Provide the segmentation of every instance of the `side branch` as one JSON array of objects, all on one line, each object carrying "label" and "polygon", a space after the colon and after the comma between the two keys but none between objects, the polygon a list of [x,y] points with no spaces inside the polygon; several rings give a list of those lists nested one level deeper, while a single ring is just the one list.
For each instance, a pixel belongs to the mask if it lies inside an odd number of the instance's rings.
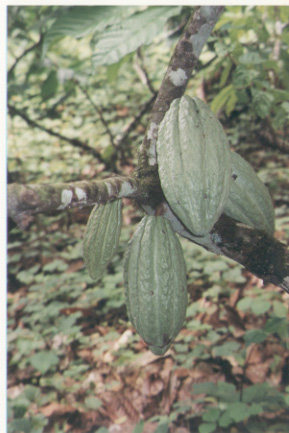
[{"label": "side branch", "polygon": [[50,135],[58,138],[71,144],[72,146],[77,147],[88,152],[98,159],[101,163],[103,160],[101,154],[91,147],[85,143],[84,143],[77,139],[69,138],[63,135],[45,127],[40,124],[34,120],[29,118],[26,113],[9,104],[8,105],[9,114],[12,116],[18,115],[20,117],[30,126],[32,126],[46,132],[46,133]]},{"label": "side branch", "polygon": [[[289,252],[287,246],[264,232],[238,222],[224,214],[223,213],[209,234],[203,237],[199,237],[192,235],[174,214],[167,203],[163,203],[159,208],[158,211],[171,222],[172,226],[177,233],[188,240],[201,246],[211,252],[219,255],[223,255],[241,264],[250,272],[264,280],[265,283],[273,283],[289,293]],[[152,212],[148,209],[149,213]]]},{"label": "side branch", "polygon": [[236,261],[244,266],[249,271],[260,278],[266,283],[273,283],[289,293],[289,251],[285,244],[268,235],[264,232],[247,226],[241,223],[236,222],[230,218],[223,214],[214,227],[210,234],[213,241],[220,249],[222,254]]},{"label": "side branch", "polygon": [[68,208],[75,207],[81,208],[94,205],[97,203],[103,203],[124,197],[132,198],[137,197],[141,197],[142,194],[138,180],[133,177],[124,177],[116,175],[105,179],[96,181],[82,181],[71,183],[60,183],[52,185],[46,184],[30,184],[26,185],[12,184],[8,185],[8,216],[15,221],[20,228],[25,229],[33,218],[33,215],[40,213],[48,213],[54,211],[60,211]]}]

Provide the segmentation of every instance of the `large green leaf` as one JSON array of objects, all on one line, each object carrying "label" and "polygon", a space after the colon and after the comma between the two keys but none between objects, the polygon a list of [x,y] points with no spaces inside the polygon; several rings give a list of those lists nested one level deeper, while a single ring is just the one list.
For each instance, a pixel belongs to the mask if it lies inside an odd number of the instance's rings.
[{"label": "large green leaf", "polygon": [[60,15],[49,29],[45,36],[43,46],[43,51],[45,52],[51,43],[66,36],[73,36],[71,37],[79,38],[96,31],[101,31],[108,25],[117,23],[128,16],[135,11],[136,7],[106,6],[77,6],[73,7],[64,8],[63,14]]},{"label": "large green leaf", "polygon": [[234,109],[237,102],[237,98],[236,95],[235,90],[232,84],[230,84],[224,88],[216,95],[211,104],[211,109],[214,113],[218,113],[218,111],[224,107],[226,107],[226,115],[230,115],[231,111]]},{"label": "large green leaf", "polygon": [[37,370],[41,372],[43,374],[45,374],[49,369],[57,364],[59,360],[55,353],[51,351],[52,352],[45,350],[38,352],[31,356],[29,359],[30,364]]},{"label": "large green leaf", "polygon": [[174,7],[154,6],[148,8],[129,17],[121,22],[110,27],[104,32],[97,35],[97,40],[93,47],[94,52],[92,59],[94,66],[105,65],[109,65],[117,62],[129,53],[135,51],[140,45],[149,45],[157,35],[162,32],[165,22],[172,16],[178,15],[182,7]]}]

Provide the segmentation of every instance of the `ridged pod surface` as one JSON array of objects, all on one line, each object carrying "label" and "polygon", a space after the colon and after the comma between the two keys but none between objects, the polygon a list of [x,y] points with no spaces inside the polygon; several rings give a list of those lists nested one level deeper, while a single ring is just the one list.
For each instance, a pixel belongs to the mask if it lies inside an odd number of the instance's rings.
[{"label": "ridged pod surface", "polygon": [[196,236],[204,236],[210,231],[222,212],[229,195],[231,179],[231,167],[230,152],[226,136],[222,126],[207,104],[197,98],[192,98],[185,96],[174,100],[159,127],[157,145],[157,152],[158,168],[162,189],[167,200],[173,211],[188,229]]},{"label": "ridged pod surface", "polygon": [[168,220],[160,216],[146,216],[141,221],[126,251],[124,265],[124,274],[126,305],[129,318],[138,333],[147,344],[152,352],[157,355],[163,355],[168,349],[182,327],[186,315],[187,297],[186,269],[182,249],[180,243]]},{"label": "ridged pod surface", "polygon": [[121,200],[117,200],[104,204],[97,204],[92,210],[88,220],[84,236],[83,249],[84,257],[84,261],[90,276],[92,279],[97,280],[101,278],[106,268],[113,256],[118,246],[122,222],[122,205]]},{"label": "ridged pod surface", "polygon": [[264,231],[271,235],[274,233],[274,211],[270,195],[267,189],[250,165],[241,156],[233,152],[231,153],[232,165],[232,173],[233,181],[231,185],[229,197],[224,209],[224,213],[237,220],[251,226]]}]

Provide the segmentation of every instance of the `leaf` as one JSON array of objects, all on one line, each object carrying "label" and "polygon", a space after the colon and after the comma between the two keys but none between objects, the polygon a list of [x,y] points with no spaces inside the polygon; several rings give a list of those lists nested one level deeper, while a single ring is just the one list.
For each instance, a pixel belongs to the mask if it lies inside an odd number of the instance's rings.
[{"label": "leaf", "polygon": [[229,404],[227,410],[231,418],[237,423],[244,420],[249,417],[248,409],[247,405],[245,403],[241,402],[234,402],[236,403]]},{"label": "leaf", "polygon": [[79,38],[96,31],[102,31],[107,26],[119,22],[124,18],[131,14],[136,8],[134,7],[106,6],[74,6],[76,7],[64,8],[63,14],[59,16],[47,32],[44,38],[43,47],[43,52],[45,52],[52,43],[66,36],[71,36],[75,38]]},{"label": "leaf", "polygon": [[224,87],[226,83],[233,65],[233,62],[229,59],[221,74],[219,85],[221,89],[222,88]]},{"label": "leaf", "polygon": [[63,260],[57,259],[50,262],[43,266],[42,270],[45,272],[46,272],[65,271],[68,267],[68,266]]},{"label": "leaf", "polygon": [[253,301],[251,307],[253,313],[257,315],[259,315],[263,314],[268,311],[271,307],[271,303],[265,300],[259,299],[257,299]]},{"label": "leaf", "polygon": [[142,421],[138,422],[133,431],[133,433],[141,433],[143,432],[144,424],[144,420],[140,420]]},{"label": "leaf", "polygon": [[41,94],[42,98],[44,101],[49,99],[54,96],[57,90],[58,86],[58,80],[57,73],[54,69],[53,71],[51,71],[46,79],[43,83],[42,87],[41,88]]},{"label": "leaf", "polygon": [[193,389],[192,393],[195,394],[201,394],[216,395],[217,389],[217,385],[212,382],[204,382],[202,383],[197,383],[193,385]]},{"label": "leaf", "polygon": [[248,346],[253,343],[259,343],[265,340],[267,336],[267,333],[260,329],[254,329],[247,331],[245,335],[244,334],[244,339],[246,343],[246,346]]},{"label": "leaf", "polygon": [[211,104],[211,109],[214,113],[218,113],[218,111],[224,107],[228,101],[231,95],[235,93],[234,89],[232,84],[231,84],[227,86],[220,91],[213,100]]},{"label": "leaf", "polygon": [[35,369],[39,371],[43,374],[44,374],[51,369],[50,368],[58,364],[59,360],[57,356],[52,352],[48,351],[40,351],[33,355],[29,358],[28,359],[30,363]]},{"label": "leaf", "polygon": [[253,70],[249,70],[245,67],[241,65],[238,65],[233,73],[232,78],[233,85],[235,89],[242,89],[251,85],[252,85],[253,80],[254,80],[258,77],[259,73],[259,72],[254,69]]},{"label": "leaf", "polygon": [[278,333],[280,335],[284,335],[285,337],[288,332],[288,322],[286,317],[272,317],[267,320],[267,321],[264,327],[264,331],[268,334]]},{"label": "leaf", "polygon": [[262,118],[266,117],[270,112],[271,106],[274,99],[274,97],[270,94],[268,92],[260,91],[253,89],[252,88],[252,93],[253,97],[252,106],[256,113]]},{"label": "leaf", "polygon": [[239,57],[239,62],[242,64],[247,64],[256,65],[261,63],[264,61],[260,55],[259,53],[250,51],[244,54]]},{"label": "leaf", "polygon": [[228,427],[231,423],[232,425],[232,419],[230,415],[229,411],[225,411],[220,417],[218,423],[220,427]]},{"label": "leaf", "polygon": [[89,409],[97,410],[98,409],[102,406],[102,401],[96,397],[92,396],[87,396],[89,397],[86,397],[84,402],[85,406]]},{"label": "leaf", "polygon": [[243,401],[248,403],[255,402],[262,402],[268,390],[268,384],[266,383],[261,383],[263,384],[259,384],[253,385],[243,389],[243,394],[242,399]]},{"label": "leaf", "polygon": [[200,425],[198,429],[200,433],[211,433],[215,431],[216,427],[217,427],[215,423],[204,423],[200,424]]},{"label": "leaf", "polygon": [[155,37],[161,32],[166,21],[172,16],[179,14],[181,7],[176,7],[152,6],[127,18],[120,23],[110,27],[104,32],[98,34],[98,38],[93,48],[93,53],[92,60],[94,67],[102,65],[109,65],[117,62],[129,53],[135,51],[139,46],[150,44]]},{"label": "leaf", "polygon": [[204,414],[202,418],[204,420],[202,421],[211,422],[216,422],[218,419],[220,415],[220,409],[219,409],[215,407],[211,407],[213,408],[209,408]]},{"label": "leaf", "polygon": [[238,350],[240,346],[240,344],[234,341],[230,342],[227,342],[220,346],[217,346],[213,348],[213,352],[214,356],[228,356],[232,355],[232,353]]},{"label": "leaf", "polygon": [[154,432],[155,433],[167,433],[169,429],[169,423],[167,422],[161,422],[161,424],[160,422]]}]

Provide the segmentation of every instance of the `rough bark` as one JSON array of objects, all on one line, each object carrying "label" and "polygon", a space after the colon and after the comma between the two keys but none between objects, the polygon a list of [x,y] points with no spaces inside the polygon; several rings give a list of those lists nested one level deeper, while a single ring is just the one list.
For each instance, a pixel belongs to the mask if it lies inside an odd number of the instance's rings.
[{"label": "rough bark", "polygon": [[81,208],[94,205],[97,203],[104,203],[119,198],[125,197],[132,198],[137,195],[141,198],[141,194],[139,182],[134,177],[122,177],[117,175],[98,181],[82,181],[71,183],[60,183],[52,185],[46,184],[30,184],[26,185],[12,184],[8,185],[8,215],[16,222],[19,227],[23,229],[27,227],[35,214],[42,213],[48,213],[54,211],[61,211],[68,208],[74,207]]}]

